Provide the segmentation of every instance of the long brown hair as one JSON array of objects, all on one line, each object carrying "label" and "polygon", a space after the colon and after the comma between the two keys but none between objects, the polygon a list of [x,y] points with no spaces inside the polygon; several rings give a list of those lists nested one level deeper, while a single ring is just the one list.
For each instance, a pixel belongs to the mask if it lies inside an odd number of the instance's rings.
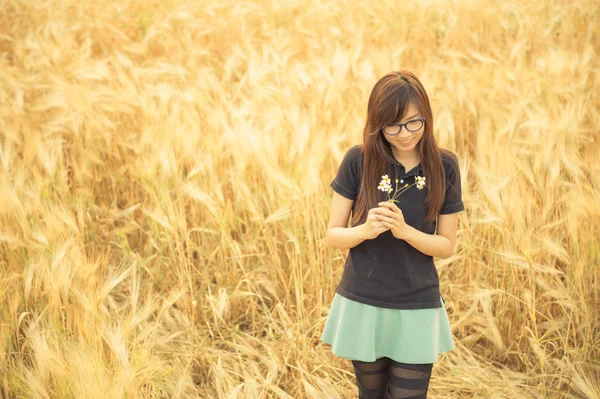
[{"label": "long brown hair", "polygon": [[372,90],[368,103],[367,118],[363,133],[362,151],[363,155],[362,170],[362,179],[352,219],[352,225],[357,225],[365,222],[370,209],[378,206],[379,194],[376,188],[382,175],[388,173],[387,167],[393,158],[391,146],[383,136],[382,127],[396,122],[404,117],[411,103],[415,105],[425,119],[424,132],[417,146],[417,150],[420,156],[422,173],[426,176],[428,191],[425,202],[429,204],[429,210],[425,220],[430,222],[435,220],[442,206],[446,189],[440,151],[433,134],[433,118],[430,104],[426,91],[417,77],[409,71],[401,70],[388,73],[377,82]]}]

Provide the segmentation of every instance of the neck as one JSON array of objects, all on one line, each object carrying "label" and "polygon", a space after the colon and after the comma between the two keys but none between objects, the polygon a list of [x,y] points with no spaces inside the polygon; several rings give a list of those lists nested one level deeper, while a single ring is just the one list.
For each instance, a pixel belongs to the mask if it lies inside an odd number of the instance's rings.
[{"label": "neck", "polygon": [[420,162],[420,158],[416,150],[408,154],[396,152],[394,149],[392,149],[394,158],[399,162],[403,164],[409,164],[416,163]]}]

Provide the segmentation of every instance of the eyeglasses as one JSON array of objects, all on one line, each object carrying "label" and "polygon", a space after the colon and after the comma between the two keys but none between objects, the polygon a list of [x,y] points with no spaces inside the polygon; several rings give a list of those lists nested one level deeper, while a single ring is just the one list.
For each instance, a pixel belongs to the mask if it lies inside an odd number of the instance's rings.
[{"label": "eyeglasses", "polygon": [[418,119],[411,120],[403,124],[392,124],[384,127],[382,130],[385,134],[392,136],[399,134],[401,132],[403,125],[407,131],[412,132],[416,132],[420,130],[424,126],[425,122],[425,118],[420,118]]}]

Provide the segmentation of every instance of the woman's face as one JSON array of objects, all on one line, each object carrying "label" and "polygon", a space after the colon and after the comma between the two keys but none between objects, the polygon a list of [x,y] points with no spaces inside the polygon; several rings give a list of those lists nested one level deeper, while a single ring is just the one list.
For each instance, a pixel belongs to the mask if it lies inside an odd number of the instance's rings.
[{"label": "woman's face", "polygon": [[[418,128],[418,130],[414,132],[409,131],[406,126],[403,125],[399,133],[395,135],[383,134],[386,140],[391,144],[394,149],[394,153],[400,155],[402,154],[411,156],[416,154],[416,147],[421,139],[425,129],[424,123],[415,122],[408,124],[412,131]],[[408,108],[406,115],[407,116],[402,119],[395,123],[403,124],[423,117],[416,105],[411,103]],[[394,132],[393,127],[386,127],[385,131]]]}]

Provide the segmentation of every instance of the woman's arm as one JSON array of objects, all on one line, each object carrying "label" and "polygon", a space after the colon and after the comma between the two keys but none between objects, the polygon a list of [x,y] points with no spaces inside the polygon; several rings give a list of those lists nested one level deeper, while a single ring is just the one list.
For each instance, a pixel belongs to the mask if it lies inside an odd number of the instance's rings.
[{"label": "woman's arm", "polygon": [[438,215],[437,234],[429,234],[422,232],[407,224],[406,224],[401,210],[395,204],[388,202],[382,202],[375,210],[379,220],[390,229],[396,238],[404,240],[416,249],[427,255],[442,258],[449,258],[454,253],[456,238],[456,233],[458,222],[458,213]]},{"label": "woman's arm", "polygon": [[335,192],[334,192],[332,201],[331,210],[327,233],[327,245],[332,248],[347,249],[353,248],[367,239],[363,231],[363,225],[352,227],[347,227],[352,206],[354,201],[346,198]]},{"label": "woman's arm", "polygon": [[455,248],[458,219],[458,213],[452,213],[454,214],[439,215],[438,219],[437,234],[428,234],[418,230],[408,224],[404,240],[416,249],[427,255],[446,259],[453,255]]}]

